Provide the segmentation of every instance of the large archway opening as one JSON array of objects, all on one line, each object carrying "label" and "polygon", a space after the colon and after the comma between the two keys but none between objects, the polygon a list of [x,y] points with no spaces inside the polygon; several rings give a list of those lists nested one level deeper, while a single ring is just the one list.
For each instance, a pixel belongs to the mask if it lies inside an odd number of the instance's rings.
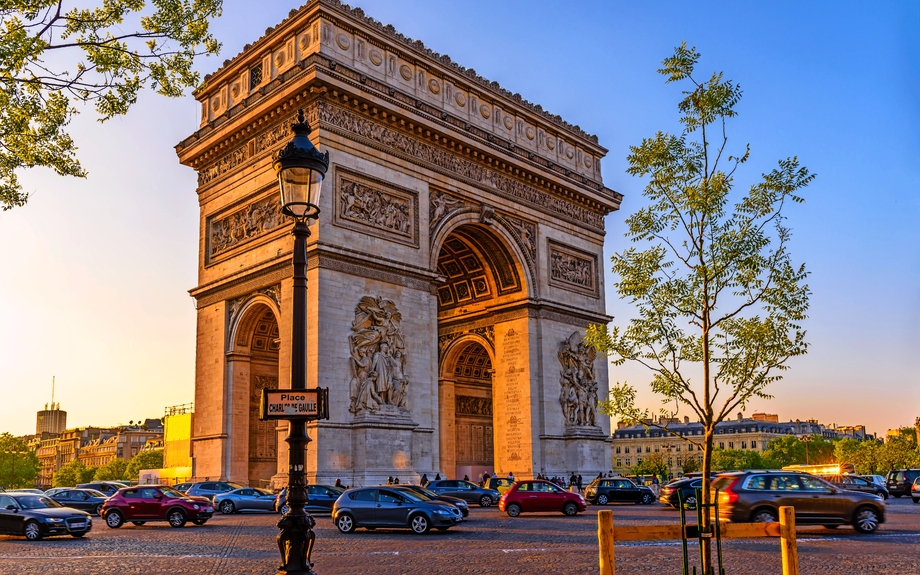
[{"label": "large archway opening", "polygon": [[449,476],[459,478],[466,476],[475,481],[481,473],[495,471],[496,429],[493,406],[493,367],[495,348],[491,336],[493,328],[493,309],[526,297],[525,270],[505,239],[493,229],[480,223],[470,222],[456,227],[443,239],[438,254],[437,269],[443,280],[438,289],[438,316],[440,341],[447,342],[441,349],[439,372],[439,424],[440,470]]},{"label": "large archway opening", "polygon": [[262,388],[277,389],[279,385],[279,368],[278,364],[280,344],[278,320],[273,310],[267,304],[259,303],[251,306],[243,312],[235,337],[234,372],[236,379],[233,385],[240,384],[234,394],[240,403],[233,402],[243,408],[234,421],[234,434],[243,445],[232,456],[245,454],[247,462],[245,470],[236,462],[231,462],[231,468],[238,468],[237,481],[243,472],[250,486],[268,486],[272,477],[277,472],[278,437],[274,421],[260,421],[259,416]]}]

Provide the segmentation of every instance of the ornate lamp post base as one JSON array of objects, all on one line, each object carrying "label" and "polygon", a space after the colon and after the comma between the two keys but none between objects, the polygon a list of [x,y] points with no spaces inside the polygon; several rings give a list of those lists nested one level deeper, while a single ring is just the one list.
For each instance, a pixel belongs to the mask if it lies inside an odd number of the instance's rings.
[{"label": "ornate lamp post base", "polygon": [[279,570],[278,575],[300,574],[307,575],[315,575],[310,560],[315,539],[315,535],[312,529],[315,525],[315,520],[308,514],[296,516],[289,512],[280,519],[277,525],[281,532],[277,537],[277,541],[282,560]]}]

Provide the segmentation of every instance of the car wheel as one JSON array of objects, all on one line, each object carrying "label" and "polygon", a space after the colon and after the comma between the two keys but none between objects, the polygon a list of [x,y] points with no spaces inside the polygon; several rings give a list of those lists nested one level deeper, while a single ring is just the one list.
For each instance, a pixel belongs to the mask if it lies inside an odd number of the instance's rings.
[{"label": "car wheel", "polygon": [[685,509],[690,509],[692,510],[696,508],[697,500],[695,496],[689,496],[684,502]]},{"label": "car wheel", "polygon": [[562,510],[563,514],[567,516],[573,516],[577,515],[578,511],[578,506],[574,503],[570,502],[565,504]]},{"label": "car wheel", "polygon": [[196,519],[192,520],[192,523],[199,526],[204,525],[206,524],[207,520],[208,519]]},{"label": "car wheel", "polygon": [[132,521],[132,524],[136,526],[142,526],[147,522],[143,521]]},{"label": "car wheel", "polygon": [[102,516],[102,512],[103,504],[99,503],[95,508],[94,512],[97,516],[101,517]]},{"label": "car wheel", "polygon": [[42,534],[40,526],[37,522],[33,521],[29,521],[25,524],[23,533],[26,539],[30,541],[37,541],[42,539]]},{"label": "car wheel", "polygon": [[912,498],[913,503],[918,504],[920,504],[920,498]]},{"label": "car wheel", "polygon": [[491,496],[487,495],[483,495],[480,499],[478,504],[482,507],[490,507],[492,504],[492,500]]},{"label": "car wheel", "polygon": [[652,503],[654,499],[653,495],[647,493],[643,495],[642,500],[642,504],[646,504],[647,505]]},{"label": "car wheel", "polygon": [[423,534],[427,533],[430,529],[430,523],[427,517],[423,515],[419,514],[410,518],[410,526],[413,532],[417,534]]},{"label": "car wheel", "polygon": [[233,502],[228,500],[226,500],[220,503],[220,509],[221,513],[226,514],[232,514],[235,510]]},{"label": "car wheel", "polygon": [[881,492],[876,494],[883,498],[883,500],[887,500],[889,498],[889,494],[885,492]]},{"label": "car wheel", "polygon": [[513,503],[507,506],[506,511],[507,515],[511,517],[518,517],[521,513],[521,506],[515,503]]},{"label": "car wheel", "polygon": [[877,511],[875,509],[868,507],[859,507],[854,514],[854,521],[853,526],[856,531],[860,533],[867,534],[875,532],[879,526],[879,519]]},{"label": "car wheel", "polygon": [[105,518],[106,525],[111,528],[117,528],[121,527],[124,522],[123,516],[121,512],[116,510],[111,510],[106,513]]},{"label": "car wheel", "polygon": [[354,520],[351,515],[347,514],[341,514],[336,521],[336,525],[340,532],[346,534],[352,533],[355,529],[356,525],[355,526]]},{"label": "car wheel", "polygon": [[290,510],[290,506],[286,504],[281,507],[281,514],[287,514]]},{"label": "car wheel", "polygon": [[178,509],[172,509],[167,515],[167,520],[171,527],[176,528],[180,528],[185,525],[187,520],[184,512]]},{"label": "car wheel", "polygon": [[751,522],[777,522],[777,517],[776,512],[771,509],[765,508],[755,510],[751,517]]},{"label": "car wheel", "polygon": [[600,505],[607,505],[608,501],[608,496],[605,494],[599,494],[596,499],[597,504]]}]

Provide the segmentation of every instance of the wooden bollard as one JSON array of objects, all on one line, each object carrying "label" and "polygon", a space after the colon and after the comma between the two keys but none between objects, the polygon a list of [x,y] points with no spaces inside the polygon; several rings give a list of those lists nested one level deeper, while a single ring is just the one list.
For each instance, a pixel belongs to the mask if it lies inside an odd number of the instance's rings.
[{"label": "wooden bollard", "polygon": [[611,510],[600,510],[598,513],[598,530],[600,575],[615,575],[613,514]]},{"label": "wooden bollard", "polygon": [[784,506],[779,508],[780,514],[779,520],[780,524],[781,550],[783,575],[799,575],[797,555],[796,528],[795,527],[794,508],[790,506]]}]

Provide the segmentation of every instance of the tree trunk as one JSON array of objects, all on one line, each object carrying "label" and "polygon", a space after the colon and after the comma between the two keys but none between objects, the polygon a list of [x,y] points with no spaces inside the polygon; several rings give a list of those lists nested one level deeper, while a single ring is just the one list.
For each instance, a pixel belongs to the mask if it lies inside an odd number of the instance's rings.
[{"label": "tree trunk", "polygon": [[[710,486],[711,482],[710,476],[712,459],[714,426],[710,421],[704,424],[704,451],[702,469],[703,474],[701,491],[702,515],[702,523],[700,527],[703,532],[707,532],[711,525],[710,516],[710,509],[708,506],[711,502]],[[711,539],[705,537],[701,542],[701,548],[700,550],[703,575],[709,575],[713,573],[711,550]]]}]

